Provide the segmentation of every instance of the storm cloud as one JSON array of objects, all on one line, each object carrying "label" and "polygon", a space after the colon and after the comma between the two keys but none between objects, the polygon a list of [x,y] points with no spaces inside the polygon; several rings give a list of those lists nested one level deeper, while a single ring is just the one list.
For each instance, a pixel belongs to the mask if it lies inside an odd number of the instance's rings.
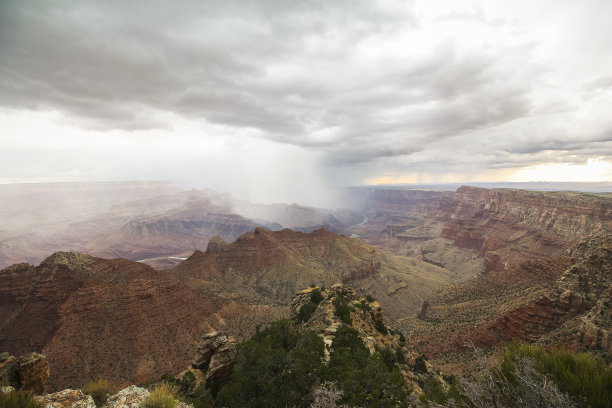
[{"label": "storm cloud", "polygon": [[[606,0],[529,2],[479,1],[463,6],[451,1],[326,1],[314,0],[97,2],[83,1],[3,1],[0,13],[0,106],[6,119],[15,113],[50,114],[61,126],[82,131],[82,139],[105,138],[109,133],[148,142],[139,135],[151,133],[180,139],[188,149],[196,149],[198,137],[228,146],[258,139],[264,144],[251,143],[257,153],[269,145],[288,146],[303,152],[306,161],[316,157],[316,166],[324,166],[334,184],[357,184],[367,177],[422,172],[434,175],[465,170],[487,180],[487,170],[552,162],[581,163],[592,157],[612,161],[612,42],[612,3]],[[27,150],[28,141],[21,146],[5,133],[0,141],[5,146]],[[182,137],[179,122],[197,130],[192,137]]]}]

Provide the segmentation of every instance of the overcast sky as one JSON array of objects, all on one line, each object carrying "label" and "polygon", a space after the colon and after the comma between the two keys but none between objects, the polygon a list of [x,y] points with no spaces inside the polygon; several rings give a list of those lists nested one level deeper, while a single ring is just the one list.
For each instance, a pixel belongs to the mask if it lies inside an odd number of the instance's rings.
[{"label": "overcast sky", "polygon": [[387,183],[503,181],[612,181],[612,0],[375,1],[371,0],[271,1],[14,1],[0,0],[0,182],[118,180],[183,180],[195,186],[208,186],[259,201],[308,201],[323,186]]}]

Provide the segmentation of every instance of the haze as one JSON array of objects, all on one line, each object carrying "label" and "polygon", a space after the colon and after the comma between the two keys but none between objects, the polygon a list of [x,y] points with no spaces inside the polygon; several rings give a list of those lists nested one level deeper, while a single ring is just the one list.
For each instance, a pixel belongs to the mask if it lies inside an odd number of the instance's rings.
[{"label": "haze", "polygon": [[562,181],[583,182],[612,182],[612,3],[608,0],[562,1],[332,1],[178,1],[171,2],[3,1],[0,6],[0,173],[1,183],[64,181],[174,180],[188,187],[209,187],[257,202],[293,202],[329,206],[329,187],[364,184]]}]

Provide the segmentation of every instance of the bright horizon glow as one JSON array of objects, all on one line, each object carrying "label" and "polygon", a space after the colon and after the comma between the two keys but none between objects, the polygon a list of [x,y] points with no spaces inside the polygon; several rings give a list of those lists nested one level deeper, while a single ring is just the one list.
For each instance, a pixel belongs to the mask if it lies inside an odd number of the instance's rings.
[{"label": "bright horizon glow", "polygon": [[589,158],[585,164],[557,163],[549,163],[531,166],[516,171],[509,177],[507,181],[514,182],[530,182],[537,181],[560,182],[608,182],[612,181],[612,162],[595,158]]}]

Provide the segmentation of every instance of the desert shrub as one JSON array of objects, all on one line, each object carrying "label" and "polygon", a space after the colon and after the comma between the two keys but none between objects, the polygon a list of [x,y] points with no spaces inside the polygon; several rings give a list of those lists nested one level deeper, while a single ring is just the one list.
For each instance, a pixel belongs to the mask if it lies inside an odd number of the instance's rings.
[{"label": "desert shrub", "polygon": [[313,331],[297,331],[290,320],[281,320],[271,324],[268,328],[258,332],[250,339],[239,346],[231,381],[218,392],[217,399],[219,405],[229,407],[260,407],[307,406],[310,390],[318,379],[318,375],[323,364],[324,344],[321,338]]},{"label": "desert shrub", "polygon": [[310,303],[311,302],[318,305],[323,299],[323,296],[320,289],[316,288],[311,291],[310,299]]},{"label": "desert shrub", "polygon": [[448,403],[450,407],[452,403],[458,404],[458,406],[472,406],[464,395],[464,391],[459,383],[454,377],[446,379],[447,384],[445,384],[436,376],[428,376],[423,383],[423,393],[420,397],[420,401],[426,406]]},{"label": "desert shrub", "polygon": [[502,356],[500,367],[500,373],[516,382],[514,373],[518,361],[524,359],[530,359],[534,361],[535,368],[543,375],[549,376],[561,392],[565,392],[572,396],[579,404],[595,408],[612,406],[612,368],[608,367],[603,360],[586,353],[577,353],[560,349],[544,350],[540,346],[516,343],[511,343],[506,348]]},{"label": "desert shrub", "polygon": [[339,327],[332,345],[329,362],[323,373],[324,379],[337,384],[343,392],[343,396],[340,401],[351,406],[372,407],[388,407],[405,406],[409,391],[397,366],[394,361],[394,357],[392,352],[387,357],[389,361],[385,361],[385,357],[381,353],[377,352],[371,355],[356,330],[344,325]]},{"label": "desert shrub", "polygon": [[0,408],[45,408],[44,404],[35,400],[33,394],[29,392],[21,390],[15,390],[8,393],[4,393],[0,391]]},{"label": "desert shrub", "polygon": [[376,320],[375,322],[375,326],[376,330],[385,335],[388,333],[388,330],[386,326],[382,320]]},{"label": "desert shrub", "polygon": [[342,398],[343,394],[342,390],[337,387],[335,383],[326,381],[321,384],[317,386],[313,389],[313,402],[309,406],[309,408],[347,408],[348,406],[344,404],[338,405],[339,400]]},{"label": "desert shrub", "polygon": [[402,350],[398,349],[395,353],[395,357],[398,364],[405,364],[406,362],[406,360]]},{"label": "desert shrub", "polygon": [[296,317],[297,321],[303,322],[307,322],[312,316],[312,315],[317,308],[317,304],[312,302],[310,302],[305,304],[300,308],[298,313]]},{"label": "desert shrub", "polygon": [[396,366],[397,362],[396,353],[390,348],[383,348],[378,350],[378,352],[381,356],[384,363],[387,367],[390,370],[394,368]]},{"label": "desert shrub", "polygon": [[[437,379],[427,379],[424,384],[425,394],[421,402],[429,406],[454,408],[463,407],[487,407],[508,408],[512,407],[537,408],[543,407],[568,408],[577,406],[568,395],[561,392],[548,375],[538,370],[534,359],[514,352],[509,355],[507,349],[499,365],[490,367],[485,357],[476,350],[479,368],[476,373],[476,380],[472,381],[461,380],[461,384],[451,384],[448,388],[441,384],[436,384]],[[584,406],[592,406],[589,404],[580,404]]]},{"label": "desert shrub", "polygon": [[404,346],[406,345],[406,339],[403,333],[400,332],[399,335],[399,345],[403,347]]},{"label": "desert shrub", "polygon": [[160,386],[156,387],[153,391],[150,392],[141,405],[141,408],[175,408],[177,404],[177,400],[178,390],[176,387],[169,384],[164,381]]},{"label": "desert shrub", "polygon": [[421,355],[415,359],[415,362],[413,366],[414,370],[421,373],[425,373],[427,372],[427,368],[425,360],[425,358]]},{"label": "desert shrub", "polygon": [[357,307],[364,311],[370,311],[371,309],[371,307],[366,300],[361,300],[361,301],[358,305],[357,303]]},{"label": "desert shrub", "polygon": [[108,398],[113,392],[112,388],[107,380],[101,378],[93,382],[89,382],[82,388],[82,392],[91,396],[93,399],[97,407],[103,406]]},{"label": "desert shrub", "polygon": [[194,390],[196,382],[196,379],[194,373],[190,371],[187,371],[183,376],[180,381],[179,389],[179,393],[182,395],[188,395]]},{"label": "desert shrub", "polygon": [[352,325],[352,320],[350,314],[350,307],[347,300],[345,296],[338,295],[332,303],[334,307],[334,314],[344,323],[348,325]]},{"label": "desert shrub", "polygon": [[193,406],[193,408],[211,408],[215,407],[215,402],[211,390],[203,385],[200,386],[192,391],[191,395],[181,397],[180,400],[184,402]]},{"label": "desert shrub", "polygon": [[371,295],[367,295],[366,298],[367,302],[371,303],[375,301],[375,298]]}]

